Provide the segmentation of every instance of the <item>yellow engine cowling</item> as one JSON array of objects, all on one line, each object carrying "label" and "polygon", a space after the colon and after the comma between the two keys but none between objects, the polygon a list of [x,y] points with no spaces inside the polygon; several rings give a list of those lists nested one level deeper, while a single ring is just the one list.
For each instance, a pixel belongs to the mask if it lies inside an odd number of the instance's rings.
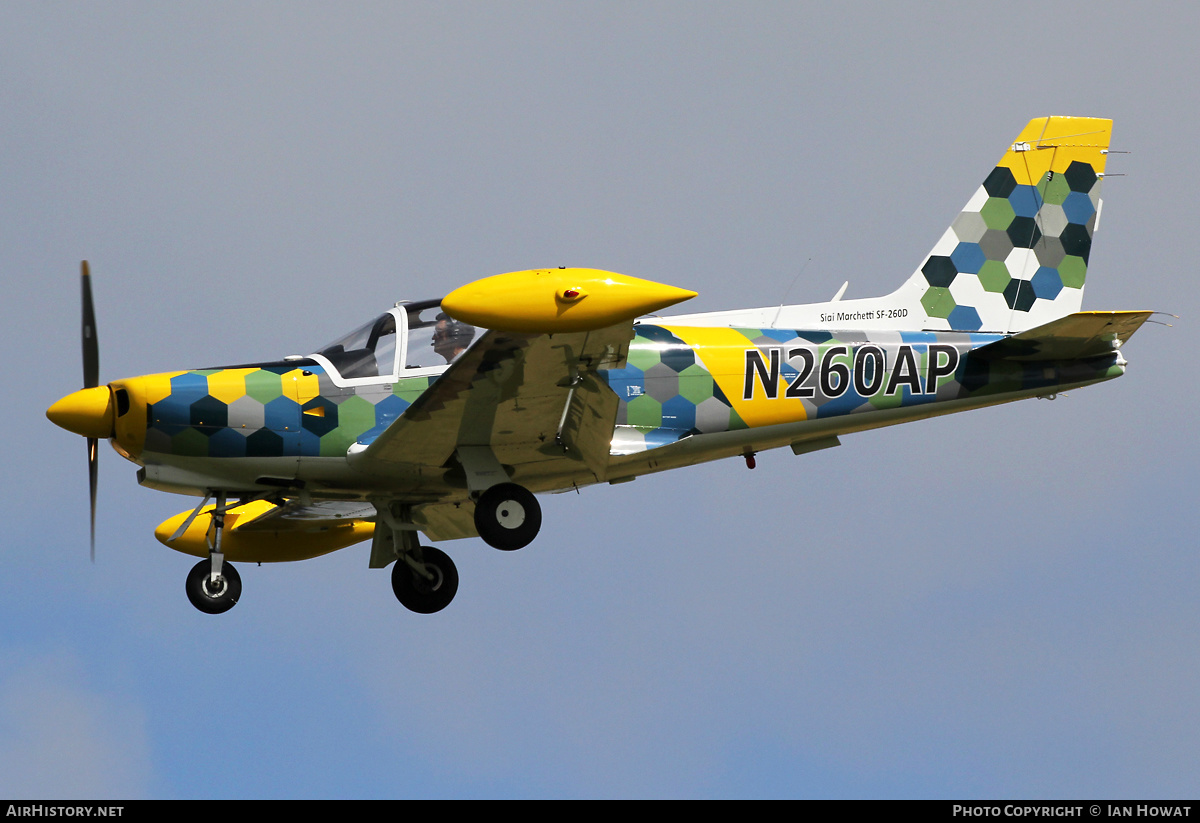
[{"label": "yellow engine cowling", "polygon": [[[374,522],[360,520],[333,521],[275,520],[247,529],[239,529],[239,524],[245,526],[275,508],[274,504],[264,501],[255,501],[229,510],[225,517],[225,527],[222,537],[222,550],[225,558],[231,561],[252,562],[277,562],[303,560],[329,553],[369,539],[374,535]],[[180,513],[162,522],[155,530],[155,537],[165,545],[180,552],[199,557],[208,557],[213,506],[206,506],[178,539],[169,540],[190,514],[191,510]]]}]

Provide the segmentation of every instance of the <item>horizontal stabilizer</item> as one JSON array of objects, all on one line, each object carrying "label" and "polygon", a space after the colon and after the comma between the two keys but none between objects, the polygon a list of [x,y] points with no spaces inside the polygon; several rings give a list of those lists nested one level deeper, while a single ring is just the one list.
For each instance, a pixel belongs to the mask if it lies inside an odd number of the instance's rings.
[{"label": "horizontal stabilizer", "polygon": [[1141,311],[1094,312],[1074,313],[1042,325],[994,342],[975,350],[971,355],[991,359],[1004,359],[1022,361],[1067,360],[1083,359],[1112,353],[1134,334],[1153,312]]}]

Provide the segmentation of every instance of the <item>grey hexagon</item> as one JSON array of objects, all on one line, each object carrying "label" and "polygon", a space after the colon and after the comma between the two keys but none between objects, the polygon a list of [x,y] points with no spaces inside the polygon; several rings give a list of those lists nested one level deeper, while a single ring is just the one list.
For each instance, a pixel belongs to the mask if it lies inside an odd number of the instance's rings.
[{"label": "grey hexagon", "polygon": [[249,395],[244,395],[228,405],[228,426],[240,431],[247,436],[254,431],[264,427],[265,423],[264,414],[264,407],[262,403]]},{"label": "grey hexagon", "polygon": [[979,242],[988,228],[979,212],[961,212],[952,225],[956,237],[962,242]]},{"label": "grey hexagon", "polygon": [[1003,261],[1013,249],[1012,241],[1005,230],[988,230],[978,242],[987,260]]},{"label": "grey hexagon", "polygon": [[661,403],[678,395],[678,386],[679,380],[677,372],[669,366],[660,362],[655,364],[645,371],[645,380],[646,394]]},{"label": "grey hexagon", "polygon": [[728,430],[730,423],[730,407],[714,396],[706,399],[696,406],[696,428],[702,432],[716,432]]}]

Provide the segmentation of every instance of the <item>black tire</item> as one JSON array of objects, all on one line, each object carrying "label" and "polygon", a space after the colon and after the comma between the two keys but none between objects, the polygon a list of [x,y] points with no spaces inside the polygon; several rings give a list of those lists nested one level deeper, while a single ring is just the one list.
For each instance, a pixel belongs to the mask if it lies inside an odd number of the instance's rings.
[{"label": "black tire", "polygon": [[475,505],[474,522],[479,535],[492,547],[506,551],[518,550],[534,540],[540,530],[542,516],[540,507],[535,496],[523,487],[512,483],[502,483],[489,488],[479,498]]},{"label": "black tire", "polygon": [[200,611],[209,614],[219,614],[228,611],[238,602],[243,588],[239,573],[229,562],[223,562],[218,586],[215,591],[211,588],[209,579],[211,566],[210,560],[204,559],[191,569],[187,577],[186,590],[189,601]]},{"label": "black tire", "polygon": [[400,603],[413,612],[424,614],[432,614],[444,609],[453,599],[457,591],[459,579],[455,564],[444,552],[432,547],[421,547],[423,561],[434,573],[435,579],[431,581],[415,573],[409,565],[401,559],[395,562],[392,573],[393,590]]}]

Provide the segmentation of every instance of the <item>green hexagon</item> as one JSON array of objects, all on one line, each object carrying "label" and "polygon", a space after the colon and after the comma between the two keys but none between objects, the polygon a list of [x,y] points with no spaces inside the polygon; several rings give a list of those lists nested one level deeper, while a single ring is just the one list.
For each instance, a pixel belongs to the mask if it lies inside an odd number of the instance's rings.
[{"label": "green hexagon", "polygon": [[1003,293],[1011,278],[1006,265],[1001,261],[989,260],[984,263],[977,275],[985,291],[996,293]]},{"label": "green hexagon", "polygon": [[1064,287],[1082,288],[1085,283],[1087,264],[1081,257],[1067,254],[1057,268]]},{"label": "green hexagon", "polygon": [[333,431],[344,432],[355,438],[372,428],[376,425],[375,406],[361,396],[355,396],[345,399],[338,407],[338,428]]},{"label": "green hexagon", "polygon": [[246,394],[264,404],[276,399],[283,395],[281,375],[261,369],[250,373],[245,377]]},{"label": "green hexagon", "polygon": [[698,364],[693,364],[679,373],[679,383],[678,394],[696,405],[713,396],[713,379],[710,373]]},{"label": "green hexagon", "polygon": [[1048,182],[1044,177],[1037,187],[1045,204],[1054,205],[1062,205],[1070,191],[1070,187],[1064,173],[1053,174]]},{"label": "green hexagon", "polygon": [[980,211],[986,226],[990,229],[1006,230],[1015,218],[1015,213],[1011,204],[1007,198],[992,197],[988,199]]},{"label": "green hexagon", "polygon": [[171,454],[186,456],[207,457],[209,453],[209,438],[196,429],[190,427],[171,437]]},{"label": "green hexagon", "polygon": [[948,287],[930,287],[922,297],[920,301],[929,317],[948,318],[956,305]]},{"label": "green hexagon", "polygon": [[652,346],[631,346],[629,352],[627,361],[628,365],[638,368],[644,371],[661,362],[658,350]]},{"label": "green hexagon", "polygon": [[405,400],[411,404],[417,400],[428,388],[430,384],[430,378],[426,377],[400,379],[393,386],[393,394]]},{"label": "green hexagon", "polygon": [[661,403],[649,395],[642,395],[631,400],[627,405],[627,422],[631,425],[652,429],[662,427],[662,410]]}]

